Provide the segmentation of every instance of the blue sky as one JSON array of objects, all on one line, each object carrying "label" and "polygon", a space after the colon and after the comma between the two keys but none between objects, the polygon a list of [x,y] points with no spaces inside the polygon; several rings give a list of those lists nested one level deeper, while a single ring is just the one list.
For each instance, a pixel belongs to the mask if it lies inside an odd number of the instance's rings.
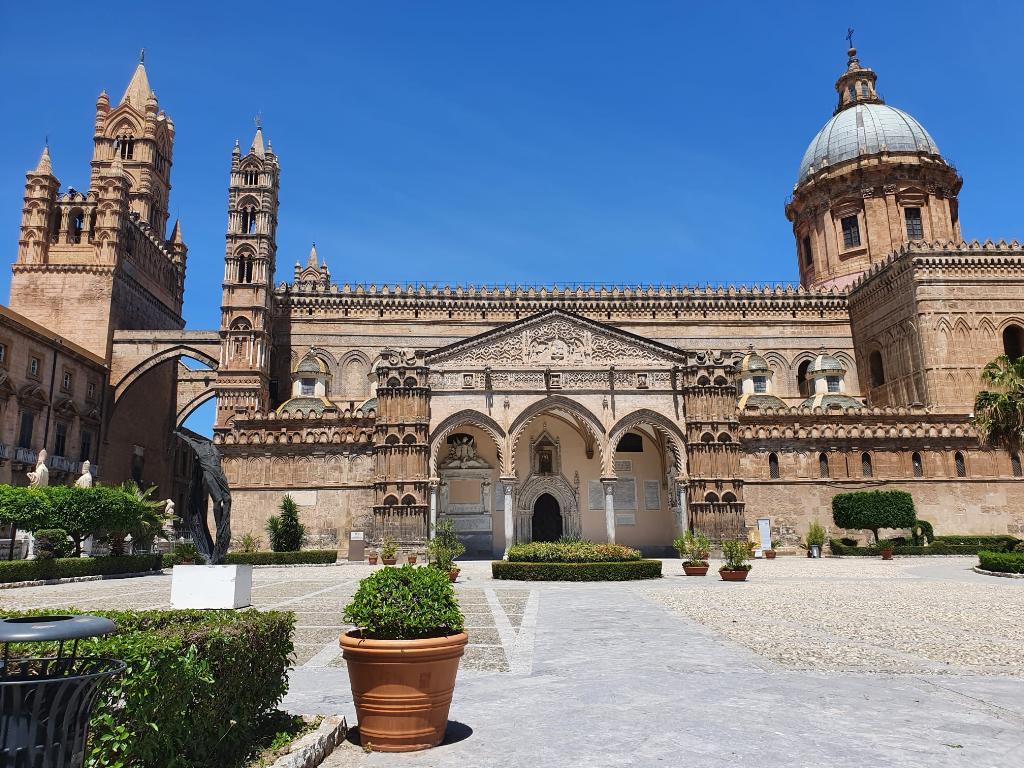
[{"label": "blue sky", "polygon": [[[170,212],[181,218],[189,252],[185,315],[190,328],[215,328],[218,322],[227,175],[234,139],[250,142],[257,112],[283,164],[277,279],[287,278],[314,240],[338,281],[737,283],[797,280],[790,227],[782,212],[804,148],[835,107],[833,83],[845,64],[845,30],[852,24],[862,63],[877,70],[882,97],[919,118],[966,179],[959,208],[965,237],[1024,238],[1017,185],[1022,175],[1024,104],[1019,97],[1019,37],[1024,11],[1012,5],[948,3],[913,4],[589,2],[347,2],[324,4],[133,3],[129,14],[102,5],[82,14],[47,4],[0,4],[0,89],[7,105],[0,128],[0,239],[15,256],[24,179],[48,134],[57,175],[64,186],[87,187],[95,99],[102,88],[119,99],[143,46],[151,84],[177,127]],[[10,273],[0,275],[0,296],[6,296]]]}]

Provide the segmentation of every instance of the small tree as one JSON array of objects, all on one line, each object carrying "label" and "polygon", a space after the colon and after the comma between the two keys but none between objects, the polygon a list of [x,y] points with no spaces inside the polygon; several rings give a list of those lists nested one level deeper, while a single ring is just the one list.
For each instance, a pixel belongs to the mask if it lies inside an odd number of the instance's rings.
[{"label": "small tree", "polygon": [[880,542],[878,531],[883,528],[892,529],[912,528],[916,521],[916,516],[912,496],[904,491],[861,491],[849,493],[837,494],[832,501],[834,523],[841,528],[870,530],[874,535],[876,545]]},{"label": "small tree", "polygon": [[995,391],[983,390],[976,395],[974,422],[985,440],[991,445],[1005,447],[1016,452],[1024,443],[1024,356],[1013,360],[1004,354],[987,364],[981,374],[981,379]]},{"label": "small tree", "polygon": [[266,528],[269,536],[271,549],[276,552],[291,551],[297,551],[301,549],[302,541],[305,534],[305,528],[299,521],[298,508],[291,496],[286,493],[280,504],[280,515],[271,516],[267,521]]},{"label": "small tree", "polygon": [[454,560],[465,552],[465,547],[458,538],[453,522],[449,519],[437,523],[435,529],[435,536],[427,545],[428,554],[433,558],[433,564],[441,570],[448,571],[454,567]]},{"label": "small tree", "polygon": [[45,524],[45,515],[48,502],[44,494],[38,489],[5,485],[0,485],[0,525],[13,525],[11,544],[13,552],[14,535],[18,529],[27,530],[33,530]]}]

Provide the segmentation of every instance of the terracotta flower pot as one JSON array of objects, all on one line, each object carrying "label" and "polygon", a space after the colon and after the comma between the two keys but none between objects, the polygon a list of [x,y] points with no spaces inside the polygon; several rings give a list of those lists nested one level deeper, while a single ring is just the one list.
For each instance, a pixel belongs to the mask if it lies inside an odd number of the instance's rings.
[{"label": "terracotta flower pot", "polygon": [[745,581],[749,572],[748,570],[720,570],[719,572],[722,580],[727,581]]},{"label": "terracotta flower pot", "polygon": [[378,556],[376,555],[369,555],[368,558],[368,563],[371,565],[376,565],[378,562]]},{"label": "terracotta flower pot", "polygon": [[382,558],[382,561],[384,565],[395,565],[397,561],[395,557],[390,557],[392,558]]},{"label": "terracotta flower pot", "polygon": [[417,560],[417,555],[413,554],[409,555],[408,556],[408,563],[411,564],[416,564]]},{"label": "terracotta flower pot", "polygon": [[773,550],[769,549],[764,551],[764,555],[766,559],[775,559],[777,553]]},{"label": "terracotta flower pot", "polygon": [[451,583],[455,583],[458,577],[461,570],[456,567],[452,567],[448,573],[449,579]]},{"label": "terracotta flower pot", "polygon": [[683,569],[686,576],[706,576],[709,566],[692,566],[683,564]]},{"label": "terracotta flower pot", "polygon": [[892,560],[893,556],[893,548],[883,548],[881,551],[881,556],[883,560]]},{"label": "terracotta flower pot", "polygon": [[384,752],[401,752],[425,749],[440,744],[444,736],[459,663],[469,637],[465,632],[450,636],[417,640],[362,640],[356,629],[341,636],[340,644],[347,664],[362,746]]}]

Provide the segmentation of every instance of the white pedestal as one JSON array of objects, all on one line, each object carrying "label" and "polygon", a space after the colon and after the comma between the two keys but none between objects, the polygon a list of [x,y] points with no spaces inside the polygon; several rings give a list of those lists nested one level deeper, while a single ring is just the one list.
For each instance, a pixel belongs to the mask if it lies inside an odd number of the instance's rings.
[{"label": "white pedestal", "polygon": [[172,571],[172,592],[171,597],[172,609],[235,609],[251,606],[252,572],[252,565],[176,565]]}]

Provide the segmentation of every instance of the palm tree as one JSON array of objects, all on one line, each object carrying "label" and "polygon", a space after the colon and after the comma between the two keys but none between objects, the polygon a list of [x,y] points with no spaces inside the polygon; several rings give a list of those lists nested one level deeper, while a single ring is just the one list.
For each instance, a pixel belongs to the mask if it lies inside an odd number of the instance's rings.
[{"label": "palm tree", "polygon": [[1024,356],[1012,361],[1007,355],[1002,355],[986,365],[981,374],[981,379],[993,389],[983,390],[976,395],[974,422],[985,441],[992,445],[1004,447],[1014,451],[1019,450],[1024,440]]}]

